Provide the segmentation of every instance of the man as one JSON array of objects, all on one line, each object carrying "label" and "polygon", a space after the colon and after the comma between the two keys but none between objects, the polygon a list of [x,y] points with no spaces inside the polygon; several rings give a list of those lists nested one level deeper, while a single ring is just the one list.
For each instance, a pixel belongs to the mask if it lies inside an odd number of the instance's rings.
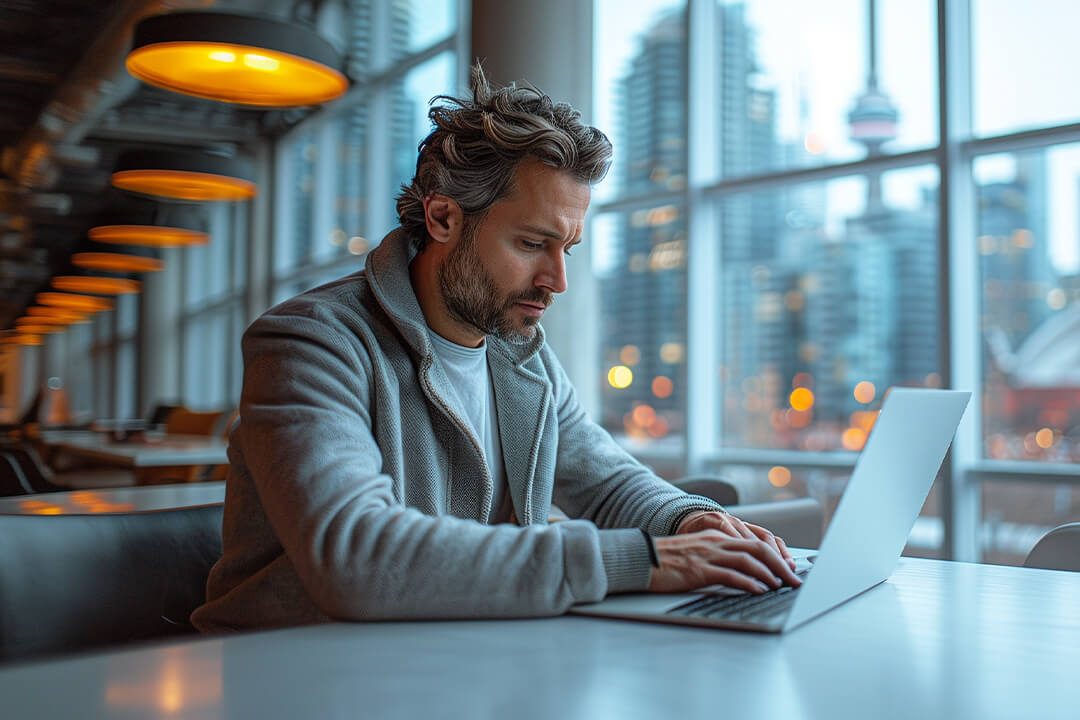
[{"label": "man", "polygon": [[[208,601],[191,616],[200,630],[239,629],[346,620],[554,615],[617,591],[682,591],[720,582],[759,593],[783,583],[799,585],[787,547],[767,530],[740,522],[712,501],[680,492],[637,462],[586,416],[538,323],[555,296],[566,289],[564,257],[580,242],[591,186],[608,171],[612,147],[602,132],[581,123],[578,113],[530,88],[491,89],[478,66],[473,71],[474,98],[433,106],[434,131],[421,143],[415,178],[397,200],[401,224],[367,258],[365,270],[291,299],[267,312],[246,331],[243,343],[245,370],[239,423],[232,433],[223,536],[225,551],[208,578]],[[573,519],[548,524],[553,501]]]}]

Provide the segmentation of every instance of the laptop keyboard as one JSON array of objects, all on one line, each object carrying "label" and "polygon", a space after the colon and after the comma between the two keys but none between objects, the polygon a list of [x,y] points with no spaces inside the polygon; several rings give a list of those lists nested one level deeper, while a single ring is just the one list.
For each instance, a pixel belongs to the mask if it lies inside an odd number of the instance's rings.
[{"label": "laptop keyboard", "polygon": [[795,599],[798,588],[790,586],[784,586],[758,595],[748,594],[731,596],[715,595],[707,595],[671,609],[667,614],[736,622],[765,624],[781,620],[787,613]]}]

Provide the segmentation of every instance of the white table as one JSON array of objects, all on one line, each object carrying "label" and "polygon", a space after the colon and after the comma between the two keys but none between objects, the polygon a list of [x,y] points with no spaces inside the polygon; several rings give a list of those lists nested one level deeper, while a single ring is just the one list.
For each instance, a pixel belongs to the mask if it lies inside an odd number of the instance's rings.
[{"label": "white table", "polygon": [[45,515],[68,514],[89,514],[133,512],[196,506],[224,502],[225,482],[171,484],[148,486],[66,491],[17,496],[0,497],[0,514],[34,514]]},{"label": "white table", "polygon": [[775,636],[576,617],[543,620],[336,624],[191,640],[0,669],[0,690],[5,718],[205,717],[256,718],[570,718],[917,718],[1074,718],[1080,713],[1080,574],[904,558],[891,580],[787,635]]},{"label": "white table", "polygon": [[147,436],[146,440],[115,442],[105,433],[89,431],[46,431],[41,433],[41,440],[51,448],[87,458],[122,467],[139,468],[228,464],[227,443],[220,438],[194,435],[177,435]]}]

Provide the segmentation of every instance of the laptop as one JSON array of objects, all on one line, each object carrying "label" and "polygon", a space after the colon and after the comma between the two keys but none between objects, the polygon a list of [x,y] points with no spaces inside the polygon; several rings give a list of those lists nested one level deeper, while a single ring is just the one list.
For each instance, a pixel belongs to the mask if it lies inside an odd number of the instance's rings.
[{"label": "laptop", "polygon": [[813,619],[886,580],[895,567],[918,514],[928,494],[970,398],[968,391],[893,388],[888,394],[818,551],[792,550],[803,585],[798,588],[786,586],[758,595],[719,586],[681,594],[617,594],[597,603],[572,606],[573,614],[782,634]]}]

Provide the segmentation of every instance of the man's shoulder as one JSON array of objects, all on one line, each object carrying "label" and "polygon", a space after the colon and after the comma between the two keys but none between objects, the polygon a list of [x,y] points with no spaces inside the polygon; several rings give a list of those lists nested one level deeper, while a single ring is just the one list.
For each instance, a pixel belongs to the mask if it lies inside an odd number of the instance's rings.
[{"label": "man's shoulder", "polygon": [[364,269],[304,291],[279,303],[263,313],[258,320],[273,318],[291,317],[330,321],[366,315],[369,311],[370,290]]}]

